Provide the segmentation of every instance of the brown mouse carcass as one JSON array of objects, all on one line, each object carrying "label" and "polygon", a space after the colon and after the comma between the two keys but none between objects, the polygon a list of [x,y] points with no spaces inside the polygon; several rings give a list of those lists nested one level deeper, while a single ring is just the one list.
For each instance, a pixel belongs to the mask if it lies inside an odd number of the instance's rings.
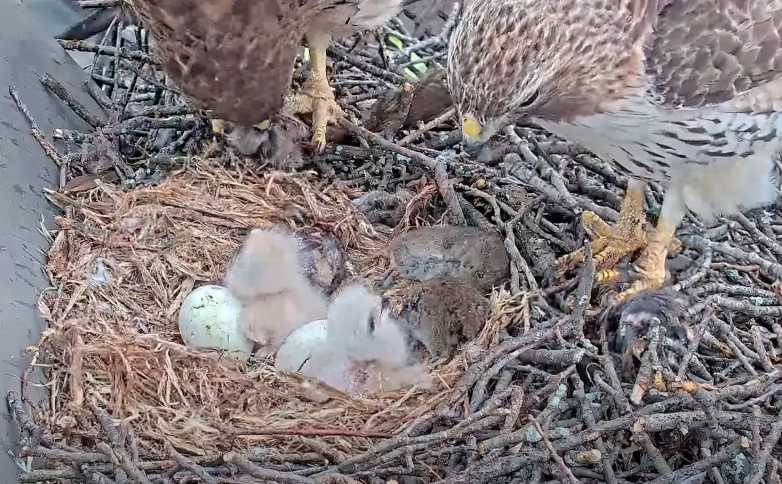
[{"label": "brown mouse carcass", "polygon": [[484,294],[490,292],[494,287],[504,285],[510,276],[510,260],[504,246],[504,239],[498,232],[477,227],[461,226],[437,226],[414,229],[392,240],[389,247],[393,271],[396,276],[422,281],[437,277],[448,277],[461,280],[474,285]]},{"label": "brown mouse carcass", "polygon": [[474,340],[483,328],[490,315],[490,302],[476,287],[462,280],[446,277],[436,277],[423,281],[401,280],[389,291],[385,295],[389,300],[394,313],[406,326],[410,334],[424,346],[429,354],[435,358],[451,358],[461,344]]}]

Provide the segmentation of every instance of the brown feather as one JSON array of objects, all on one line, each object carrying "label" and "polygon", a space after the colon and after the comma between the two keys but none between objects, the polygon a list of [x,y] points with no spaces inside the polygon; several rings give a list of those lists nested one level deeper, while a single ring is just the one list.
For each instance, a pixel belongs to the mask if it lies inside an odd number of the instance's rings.
[{"label": "brown feather", "polygon": [[661,6],[654,34],[650,37],[647,49],[647,70],[665,105],[672,107],[696,107],[729,101],[737,95],[779,78],[782,73],[782,0],[670,0]]},{"label": "brown feather", "polygon": [[223,119],[247,126],[256,124],[278,113],[283,104],[283,97],[290,84],[294,59],[305,35],[314,31],[339,36],[376,26],[382,23],[398,10],[401,0],[133,0],[136,9],[155,39],[157,51],[168,73],[180,89],[199,107],[212,110],[215,115]]}]

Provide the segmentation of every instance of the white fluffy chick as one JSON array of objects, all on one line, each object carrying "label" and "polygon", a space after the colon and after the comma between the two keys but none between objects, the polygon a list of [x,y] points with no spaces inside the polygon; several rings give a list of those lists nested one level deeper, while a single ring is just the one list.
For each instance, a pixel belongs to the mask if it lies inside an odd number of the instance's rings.
[{"label": "white fluffy chick", "polygon": [[248,337],[260,345],[260,349],[255,353],[257,357],[264,358],[274,353],[289,334],[304,324],[326,317],[328,305],[325,295],[315,288],[303,274],[300,265],[300,249],[298,239],[291,234],[269,228],[252,230],[228,270],[225,279],[225,285],[243,304],[241,319],[243,329]]},{"label": "white fluffy chick", "polygon": [[419,363],[411,363],[408,343],[402,329],[383,306],[381,297],[372,293],[364,283],[354,283],[344,288],[337,293],[328,309],[327,335],[325,344],[315,348],[301,370],[302,374],[315,378],[352,396],[359,396],[369,393],[390,391],[417,384],[424,387],[429,386],[431,382],[425,367]]}]

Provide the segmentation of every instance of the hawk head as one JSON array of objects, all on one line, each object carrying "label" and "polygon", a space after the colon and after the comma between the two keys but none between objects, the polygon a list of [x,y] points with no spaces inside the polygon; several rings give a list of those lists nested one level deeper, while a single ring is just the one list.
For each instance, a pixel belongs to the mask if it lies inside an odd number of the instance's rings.
[{"label": "hawk head", "polygon": [[643,41],[649,31],[647,0],[474,0],[467,4],[463,17],[451,37],[448,52],[448,87],[460,116],[465,147],[473,149],[480,146],[505,126],[526,117],[555,121],[566,121],[610,109],[612,104],[627,97],[644,85],[643,66]]}]

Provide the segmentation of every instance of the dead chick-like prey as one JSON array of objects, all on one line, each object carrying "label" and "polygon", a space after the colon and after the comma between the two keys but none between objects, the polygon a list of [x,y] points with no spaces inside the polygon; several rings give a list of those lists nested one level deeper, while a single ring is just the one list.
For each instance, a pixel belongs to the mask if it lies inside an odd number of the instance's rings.
[{"label": "dead chick-like prey", "polygon": [[242,302],[241,324],[247,336],[261,346],[256,356],[265,357],[274,353],[288,334],[308,322],[324,318],[327,312],[327,299],[303,274],[300,265],[301,256],[298,239],[291,234],[273,228],[252,230],[237,256],[228,269],[224,285]]},{"label": "dead chick-like prey", "polygon": [[[613,228],[590,213],[585,219],[601,237],[592,246],[598,266],[607,267],[635,249],[646,248],[638,264],[639,277],[629,292],[662,286],[666,278],[665,260],[676,229],[689,209],[705,220],[768,204],[777,197],[772,163],[782,135],[782,2],[778,0],[477,0],[466,2],[462,18],[450,39],[448,55],[448,86],[460,115],[465,147],[473,152],[506,125],[527,118],[551,132],[581,144],[631,177],[618,222]],[[646,238],[639,226],[643,221],[644,182],[663,182],[667,189],[655,230]]]}]

